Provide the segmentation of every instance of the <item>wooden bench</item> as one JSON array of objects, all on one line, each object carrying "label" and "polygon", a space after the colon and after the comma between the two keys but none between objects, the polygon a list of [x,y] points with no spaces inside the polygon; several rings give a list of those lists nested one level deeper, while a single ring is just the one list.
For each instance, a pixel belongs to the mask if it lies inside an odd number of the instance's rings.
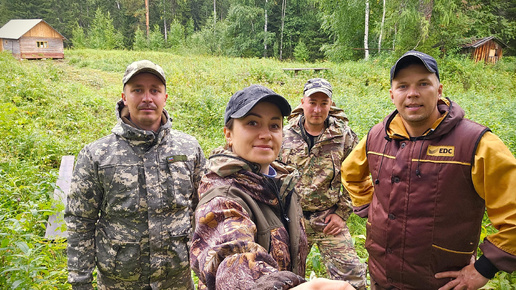
[{"label": "wooden bench", "polygon": [[[68,156],[63,156],[61,161],[58,178],[56,182],[56,188],[54,191],[53,197],[55,202],[54,204],[58,204],[63,203],[66,207],[66,200],[70,189],[74,165],[74,155],[66,155]],[[54,214],[49,217],[46,228],[45,238],[49,239],[62,238],[67,238],[68,234],[66,230],[66,225],[64,219],[64,211],[59,212]]]},{"label": "wooden bench", "polygon": [[283,68],[284,71],[294,71],[294,73],[296,76],[299,71],[313,70],[314,72],[318,72],[324,70],[329,70],[329,68]]}]

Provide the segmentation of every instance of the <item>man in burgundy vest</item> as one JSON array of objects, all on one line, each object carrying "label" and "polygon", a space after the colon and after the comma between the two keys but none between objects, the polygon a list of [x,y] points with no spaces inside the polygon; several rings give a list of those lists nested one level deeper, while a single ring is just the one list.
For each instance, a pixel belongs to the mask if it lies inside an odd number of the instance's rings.
[{"label": "man in burgundy vest", "polygon": [[[499,271],[511,272],[516,270],[516,160],[504,143],[486,127],[464,118],[464,110],[451,100],[442,97],[443,90],[436,61],[432,56],[416,51],[409,51],[402,56],[391,69],[391,82],[390,97],[397,109],[371,129],[342,164],[342,180],[351,197],[355,213],[362,217],[368,217],[366,247],[369,254],[369,266],[372,289],[475,289],[482,287]],[[497,232],[486,237],[480,246],[483,255],[476,259],[482,220],[485,210]]]}]

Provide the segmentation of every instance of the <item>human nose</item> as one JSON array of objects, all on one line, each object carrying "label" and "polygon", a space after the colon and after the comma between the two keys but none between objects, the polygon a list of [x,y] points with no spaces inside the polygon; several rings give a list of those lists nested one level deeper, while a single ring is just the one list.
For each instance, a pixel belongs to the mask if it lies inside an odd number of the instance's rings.
[{"label": "human nose", "polygon": [[145,91],[143,95],[142,101],[148,103],[148,102],[152,102],[152,99],[150,91]]},{"label": "human nose", "polygon": [[268,140],[272,138],[272,135],[270,130],[268,129],[270,128],[264,128],[260,130],[259,137],[260,139],[264,139]]},{"label": "human nose", "polygon": [[417,87],[413,86],[409,86],[407,93],[407,96],[410,97],[418,97],[419,95],[419,89],[418,91]]},{"label": "human nose", "polygon": [[321,112],[321,106],[320,105],[316,105],[314,109],[314,111],[318,113],[319,112]]}]

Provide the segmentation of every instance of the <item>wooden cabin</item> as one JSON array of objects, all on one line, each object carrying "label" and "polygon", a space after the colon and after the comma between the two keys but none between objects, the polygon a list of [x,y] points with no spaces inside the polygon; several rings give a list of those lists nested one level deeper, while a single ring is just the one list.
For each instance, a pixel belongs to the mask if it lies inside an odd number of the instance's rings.
[{"label": "wooden cabin", "polygon": [[63,40],[66,38],[58,32],[42,19],[14,19],[5,24],[0,30],[0,51],[8,50],[12,52],[13,56],[19,59],[41,59],[45,58],[60,59],[64,58],[64,49]]},{"label": "wooden cabin", "polygon": [[508,46],[494,36],[491,36],[480,39],[474,39],[469,41],[465,44],[462,47],[463,52],[471,55],[471,58],[476,61],[474,62],[483,61],[486,63],[495,63],[502,58],[503,53],[503,49]]}]

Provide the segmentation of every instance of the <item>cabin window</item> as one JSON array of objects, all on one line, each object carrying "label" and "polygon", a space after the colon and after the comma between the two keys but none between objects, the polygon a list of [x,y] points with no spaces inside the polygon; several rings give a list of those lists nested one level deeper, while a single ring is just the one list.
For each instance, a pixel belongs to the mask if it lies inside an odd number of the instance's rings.
[{"label": "cabin window", "polygon": [[40,48],[48,48],[48,42],[46,41],[37,41],[37,47]]}]

